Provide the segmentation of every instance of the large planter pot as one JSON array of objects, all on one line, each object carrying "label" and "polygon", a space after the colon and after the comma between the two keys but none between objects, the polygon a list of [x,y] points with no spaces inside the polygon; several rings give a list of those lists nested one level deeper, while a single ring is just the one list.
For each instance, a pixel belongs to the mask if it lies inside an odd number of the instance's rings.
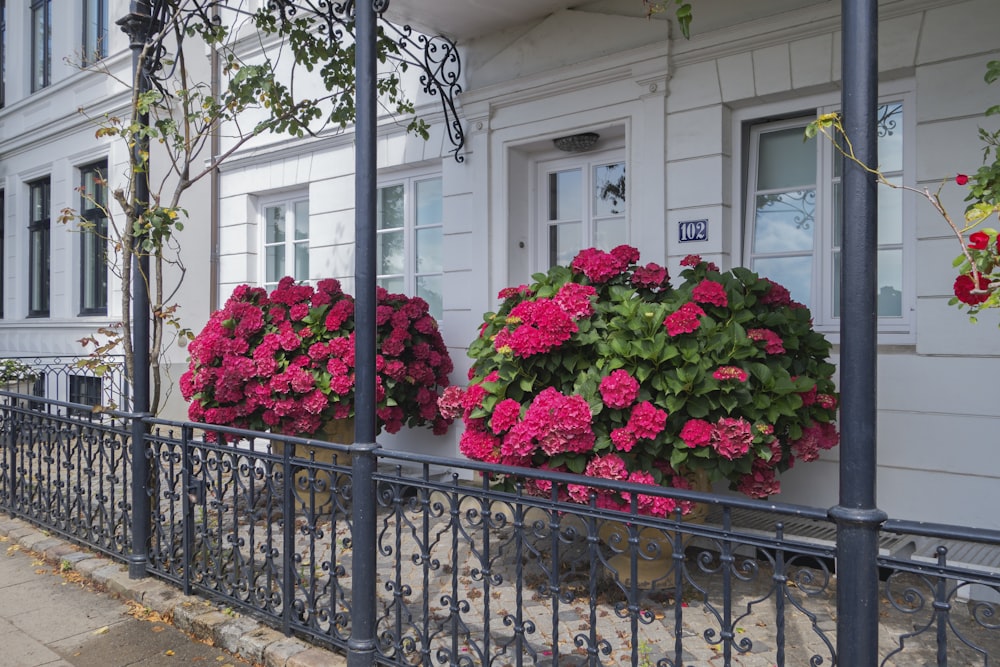
[{"label": "large planter pot", "polygon": [[[669,585],[674,563],[675,532],[645,527],[638,529],[636,552],[636,586],[641,589],[650,589]],[[629,524],[618,521],[605,521],[598,528],[598,536],[611,549],[612,554],[606,561],[613,577],[626,586],[632,585],[632,565]],[[682,517],[684,523],[703,524],[709,511],[707,505],[698,502],[690,512]],[[689,476],[694,491],[709,492],[711,488],[707,475],[701,470]],[[682,543],[687,542],[688,536],[681,534]]]},{"label": "large planter pot", "polygon": [[[338,476],[325,470],[310,469],[293,465],[291,476],[296,507],[317,513],[329,512],[332,508],[332,492],[337,486]],[[315,435],[315,439],[333,443],[350,445],[354,443],[354,418],[346,418],[328,421]],[[320,448],[311,451],[303,445],[297,445],[296,457],[302,459],[311,459],[321,464],[330,465],[336,460],[337,465],[350,467],[352,458],[350,453]],[[271,442],[272,451],[279,456],[284,456],[284,442],[275,440]]]}]

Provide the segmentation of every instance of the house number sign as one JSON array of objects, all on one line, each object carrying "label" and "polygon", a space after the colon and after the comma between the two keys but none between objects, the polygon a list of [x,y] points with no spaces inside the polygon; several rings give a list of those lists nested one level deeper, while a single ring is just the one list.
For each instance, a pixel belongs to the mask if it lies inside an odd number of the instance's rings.
[{"label": "house number sign", "polygon": [[708,241],[708,219],[684,221],[678,222],[679,236],[679,242]]}]

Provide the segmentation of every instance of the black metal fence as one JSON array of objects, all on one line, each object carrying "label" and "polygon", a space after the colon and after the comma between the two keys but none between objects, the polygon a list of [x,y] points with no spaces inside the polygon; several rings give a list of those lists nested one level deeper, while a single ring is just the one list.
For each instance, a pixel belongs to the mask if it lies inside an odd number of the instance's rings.
[{"label": "black metal fence", "polygon": [[[662,494],[706,510],[665,519],[567,502],[570,485],[607,486],[599,480],[376,450],[378,468],[371,480],[353,480],[350,447],[226,428],[206,433],[199,425],[148,419],[141,462],[130,456],[135,416],[120,412],[90,413],[76,405],[0,392],[3,456],[0,465],[0,508],[117,559],[140,563],[150,573],[316,642],[345,650],[360,606],[375,603],[377,662],[393,665],[836,665],[835,618],[853,609],[836,607],[837,567],[878,567],[885,586],[879,609],[881,665],[990,665],[999,658],[1000,533],[895,521],[884,524],[878,563],[836,563],[835,528],[824,509],[752,501],[739,497],[663,489]],[[375,601],[356,599],[351,592],[372,582],[353,581],[355,559],[368,559],[376,585]],[[133,474],[147,479],[148,518],[134,514],[129,490]],[[374,531],[356,530],[350,507],[366,498],[372,501]],[[488,480],[516,474],[523,485],[512,492],[497,491]],[[148,547],[142,555],[131,550],[135,526],[148,526]],[[618,485],[618,490],[649,493],[649,488]],[[526,495],[524,488],[546,491],[544,496]]]},{"label": "black metal fence", "polygon": [[30,356],[6,357],[30,369],[30,376],[26,379],[0,384],[0,388],[13,392],[105,409],[131,410],[131,396],[126,378],[124,356],[104,356],[99,359],[87,356],[72,356],[37,355]]}]

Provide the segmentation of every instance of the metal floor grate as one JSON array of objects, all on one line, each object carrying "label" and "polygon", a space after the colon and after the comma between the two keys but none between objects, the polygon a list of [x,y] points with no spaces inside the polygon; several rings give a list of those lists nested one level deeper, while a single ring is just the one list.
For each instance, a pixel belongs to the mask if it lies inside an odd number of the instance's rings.
[{"label": "metal floor grate", "polygon": [[[777,515],[762,511],[733,508],[731,514],[733,527],[742,531],[772,538],[776,535],[776,523],[783,523],[785,538],[821,546],[836,547],[836,525],[831,522],[819,521],[807,518],[784,515]],[[910,536],[882,533],[879,540],[880,555],[885,556],[895,555],[911,546],[914,538]],[[721,525],[721,510],[716,509],[707,516],[706,523],[713,525]]]}]

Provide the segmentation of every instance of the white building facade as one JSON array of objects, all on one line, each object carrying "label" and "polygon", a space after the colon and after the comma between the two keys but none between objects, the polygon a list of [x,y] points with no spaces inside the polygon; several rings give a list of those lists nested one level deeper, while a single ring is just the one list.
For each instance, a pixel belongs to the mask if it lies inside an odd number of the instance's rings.
[{"label": "white building facade", "polygon": [[[437,100],[422,100],[419,112],[433,124],[430,141],[406,135],[397,121],[385,118],[379,139],[379,281],[388,288],[423,296],[431,303],[456,363],[455,382],[463,382],[468,363],[464,351],[501,288],[522,283],[583,247],[628,243],[640,249],[643,261],[661,262],[675,270],[681,257],[694,252],[725,266],[748,266],[787,285],[836,344],[838,333],[839,228],[836,199],[840,184],[831,144],[802,139],[805,122],[840,105],[840,3],[820,0],[769,0],[752,4],[725,0],[695,1],[691,40],[669,35],[668,21],[647,19],[641,1],[512,3],[491,13],[454,2],[420,3],[393,0],[390,17],[458,40],[464,75],[460,106],[465,139],[461,163],[453,159]],[[879,242],[879,505],[893,516],[1000,528],[992,508],[1000,498],[1000,461],[992,451],[1000,415],[990,384],[1000,371],[1000,336],[994,315],[974,325],[949,305],[957,242],[936,212],[916,195],[880,189]],[[897,0],[880,3],[880,168],[894,183],[932,188],[980,165],[977,129],[996,96],[982,80],[988,60],[1000,58],[996,35],[1000,6],[991,0]],[[256,146],[226,163],[220,181],[220,297],[240,283],[269,284],[286,273],[304,281],[336,276],[352,289],[354,227],[353,145],[350,133]],[[820,461],[785,473],[781,500],[831,506],[837,502],[837,450]],[[445,454],[457,453],[458,424],[445,441],[416,433],[384,440],[385,445]],[[598,139],[587,151],[569,152],[556,147],[554,139],[593,133]],[[964,192],[953,184],[944,188],[945,203],[960,217]]]},{"label": "white building facade", "polygon": [[[121,289],[116,264],[114,220],[109,220],[102,207],[121,217],[110,193],[128,187],[128,146],[119,138],[98,135],[100,124],[110,117],[128,118],[131,98],[132,58],[128,38],[114,22],[129,13],[129,0],[1,0],[0,5],[0,52],[3,58],[2,105],[0,109],[0,189],[2,250],[0,254],[0,357],[25,357],[41,364],[60,363],[89,352],[79,341],[122,319]],[[205,296],[209,273],[210,205],[206,186],[184,200],[191,216],[180,244],[190,244],[192,253],[200,253],[186,268],[185,283],[176,297],[183,315],[202,323],[209,313],[209,299]],[[41,395],[84,403],[98,401],[100,381],[84,370],[62,375],[57,387],[52,377],[34,390]],[[166,363],[184,364],[187,352],[175,346],[167,351]],[[67,210],[84,217],[90,227],[82,228],[79,220],[65,221]],[[173,416],[183,415],[183,405],[175,391]],[[167,166],[153,154],[153,175]]]}]

